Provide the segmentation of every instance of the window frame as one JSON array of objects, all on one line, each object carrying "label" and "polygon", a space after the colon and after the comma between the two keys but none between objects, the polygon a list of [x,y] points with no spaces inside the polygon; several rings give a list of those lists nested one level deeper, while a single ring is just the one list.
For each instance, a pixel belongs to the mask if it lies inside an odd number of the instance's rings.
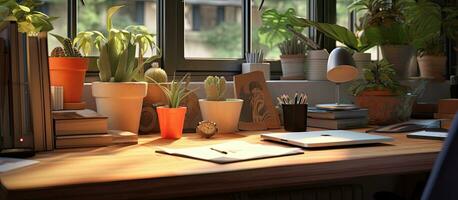
[{"label": "window frame", "polygon": [[[242,58],[236,59],[186,59],[184,55],[184,0],[156,0],[157,6],[157,33],[156,42],[163,52],[163,56],[160,61],[161,65],[168,74],[175,74],[179,75],[190,72],[202,77],[196,80],[202,80],[209,74],[226,76],[231,81],[232,76],[241,73],[241,64],[245,61],[244,52],[251,51],[251,0],[240,0],[242,3],[242,27],[243,33]],[[308,0],[308,9],[307,18],[315,21],[335,24],[337,15],[336,10],[336,0]],[[79,0],[68,0],[68,22],[67,33],[69,38],[74,38],[77,33],[78,5]],[[309,28],[308,32],[310,38],[326,49],[330,50],[335,48],[335,40],[326,37],[313,28]],[[452,48],[458,46],[451,41],[446,41],[446,53],[448,57],[447,66],[447,76],[455,73],[457,62],[457,54]],[[280,79],[281,73],[281,65],[279,60],[267,60],[271,65],[271,79]],[[354,23],[356,20],[356,14],[352,12],[349,16],[350,29],[354,31]],[[92,71],[87,73],[89,77],[96,76],[97,71]],[[91,57],[91,65],[95,63],[95,57]]]}]

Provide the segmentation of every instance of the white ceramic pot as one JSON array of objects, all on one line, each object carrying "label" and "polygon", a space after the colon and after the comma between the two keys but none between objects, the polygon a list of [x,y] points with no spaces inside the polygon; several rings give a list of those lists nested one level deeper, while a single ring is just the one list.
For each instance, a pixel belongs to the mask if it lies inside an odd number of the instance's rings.
[{"label": "white ceramic pot", "polygon": [[417,57],[420,71],[420,76],[423,77],[428,78],[432,78],[436,81],[441,81],[446,80],[444,76],[446,71],[446,66],[447,58],[446,56],[442,56],[424,55],[425,56]]},{"label": "white ceramic pot", "polygon": [[329,57],[329,53],[325,50],[309,50],[307,54],[305,62],[305,78],[308,80],[327,80],[327,62]]},{"label": "white ceramic pot", "polygon": [[280,57],[281,61],[282,73],[284,78],[291,78],[304,77],[305,56],[306,55],[283,55],[281,56]]},{"label": "white ceramic pot", "polygon": [[141,112],[143,99],[146,95],[147,91],[147,82],[124,82],[120,83],[108,82],[92,82],[92,94],[96,100],[97,112],[108,117],[108,128],[111,130],[120,130],[138,133]]},{"label": "white ceramic pot", "polygon": [[243,74],[255,71],[259,71],[263,72],[265,80],[270,80],[270,63],[242,63],[242,72]]},{"label": "white ceramic pot", "polygon": [[355,62],[355,64],[359,72],[358,78],[362,78],[363,76],[363,68],[371,64],[371,54],[369,53],[364,53],[356,52],[353,54],[353,58]]},{"label": "white ceramic pot", "polygon": [[238,125],[241,111],[243,103],[243,99],[228,99],[225,101],[210,101],[203,99],[199,99],[199,103],[202,115],[203,120],[211,121],[216,123],[218,128],[218,133],[232,133],[238,131]]}]

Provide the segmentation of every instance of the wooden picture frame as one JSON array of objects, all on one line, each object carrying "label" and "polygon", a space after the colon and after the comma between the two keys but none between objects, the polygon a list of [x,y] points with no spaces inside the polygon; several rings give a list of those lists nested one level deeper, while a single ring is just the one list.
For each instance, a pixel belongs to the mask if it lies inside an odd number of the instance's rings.
[{"label": "wooden picture frame", "polygon": [[281,128],[281,125],[278,113],[272,101],[272,97],[267,87],[266,81],[262,72],[258,71],[248,73],[234,76],[234,85],[235,97],[244,100],[240,117],[239,128],[241,130],[259,130],[276,129]]}]

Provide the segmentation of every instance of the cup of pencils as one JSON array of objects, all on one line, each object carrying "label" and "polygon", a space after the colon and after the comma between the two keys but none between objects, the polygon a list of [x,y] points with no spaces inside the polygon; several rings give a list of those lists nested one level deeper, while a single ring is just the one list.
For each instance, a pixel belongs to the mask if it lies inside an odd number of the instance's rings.
[{"label": "cup of pencils", "polygon": [[308,103],[307,105],[308,99],[306,93],[295,93],[294,98],[284,94],[276,98],[281,106],[282,106],[283,114],[284,130],[291,132],[301,132],[307,130],[307,117]]}]

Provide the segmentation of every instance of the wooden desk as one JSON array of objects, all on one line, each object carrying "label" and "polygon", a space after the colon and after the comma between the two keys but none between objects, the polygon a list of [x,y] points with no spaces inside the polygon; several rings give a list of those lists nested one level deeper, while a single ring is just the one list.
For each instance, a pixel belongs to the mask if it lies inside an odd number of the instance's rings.
[{"label": "wooden desk", "polygon": [[157,136],[142,136],[138,145],[119,147],[114,146],[101,148],[62,150],[38,154],[34,159],[40,160],[39,164],[0,175],[3,198],[14,199],[130,199],[143,198],[154,199],[253,190],[267,188],[300,185],[322,181],[364,176],[429,171],[442,145],[442,141],[411,139],[406,138],[405,134],[392,134],[396,141],[382,145],[314,150],[308,150],[302,155],[289,156],[221,165],[190,159],[155,153],[156,147],[160,146],[175,147],[187,147],[219,143],[231,140],[241,140],[257,143],[265,143],[260,141],[259,132],[252,133],[227,134],[221,135],[209,140],[200,138],[194,134],[185,135],[182,139],[174,141],[161,139]]}]

